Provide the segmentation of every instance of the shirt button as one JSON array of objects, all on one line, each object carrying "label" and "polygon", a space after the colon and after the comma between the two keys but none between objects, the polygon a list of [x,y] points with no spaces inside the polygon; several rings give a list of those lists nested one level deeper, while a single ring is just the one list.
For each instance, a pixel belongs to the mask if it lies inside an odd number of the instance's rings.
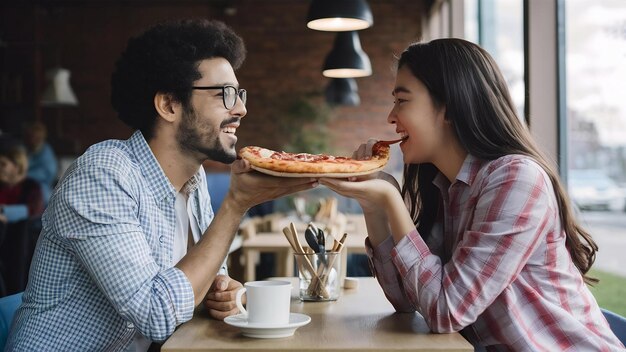
[{"label": "shirt button", "polygon": [[163,236],[161,236],[159,237],[159,241],[161,244],[165,241],[164,240]]},{"label": "shirt button", "polygon": [[127,328],[130,329],[134,329],[134,324],[129,322],[127,324]]}]

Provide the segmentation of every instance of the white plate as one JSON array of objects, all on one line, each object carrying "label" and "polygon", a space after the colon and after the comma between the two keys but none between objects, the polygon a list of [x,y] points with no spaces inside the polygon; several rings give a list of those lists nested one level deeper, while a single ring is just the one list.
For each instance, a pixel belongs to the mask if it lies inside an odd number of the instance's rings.
[{"label": "white plate", "polygon": [[345,173],[294,173],[280,172],[266,169],[251,165],[251,168],[258,171],[269,175],[281,177],[291,177],[295,178],[304,177],[317,177],[340,178],[346,178],[356,176],[361,176],[370,174],[382,170],[384,166],[374,169],[366,171],[359,172]]},{"label": "white plate", "polygon": [[298,327],[308,324],[312,320],[309,316],[297,313],[290,313],[289,323],[282,325],[276,325],[270,326],[253,323],[248,323],[247,318],[242,314],[225,317],[224,321],[226,324],[240,328],[244,336],[256,338],[280,338],[292,336]]}]

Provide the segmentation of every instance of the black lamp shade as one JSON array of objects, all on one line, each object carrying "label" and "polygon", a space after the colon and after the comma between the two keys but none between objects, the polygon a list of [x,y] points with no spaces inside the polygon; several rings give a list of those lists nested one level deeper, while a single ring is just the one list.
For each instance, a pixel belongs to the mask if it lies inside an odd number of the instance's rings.
[{"label": "black lamp shade", "polygon": [[325,93],[327,103],[331,105],[337,105],[356,106],[360,104],[360,98],[358,94],[358,88],[356,82],[353,78],[333,78],[327,86]]},{"label": "black lamp shade", "polygon": [[362,50],[358,34],[355,30],[348,32],[341,32],[337,33],[333,47],[331,51],[327,56],[324,63],[322,72],[324,76],[334,78],[349,78],[370,76],[372,72],[370,60],[366,53]]},{"label": "black lamp shade", "polygon": [[315,30],[336,32],[358,30],[368,28],[373,25],[373,16],[370,8],[366,0],[312,0],[307,17],[307,27]]}]

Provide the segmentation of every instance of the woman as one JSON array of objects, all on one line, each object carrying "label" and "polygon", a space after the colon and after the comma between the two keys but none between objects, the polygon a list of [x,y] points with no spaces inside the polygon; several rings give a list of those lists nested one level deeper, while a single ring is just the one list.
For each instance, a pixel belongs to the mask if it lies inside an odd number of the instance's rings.
[{"label": "woman", "polygon": [[[378,279],[388,298],[399,312],[417,311],[423,315],[432,331],[444,333],[460,330],[477,349],[529,351],[579,350],[584,351],[620,350],[624,347],[613,334],[585,283],[596,281],[585,275],[593,263],[597,247],[588,233],[576,223],[569,201],[556,173],[542,154],[516,113],[503,77],[492,58],[477,45],[458,39],[439,39],[428,43],[410,45],[400,56],[394,91],[394,106],[387,119],[404,139],[400,144],[405,164],[402,190],[388,174],[345,180],[321,178],[321,183],[343,195],[357,199],[364,211],[369,235],[366,245]],[[368,148],[362,145],[356,153],[358,157],[366,156]]]}]

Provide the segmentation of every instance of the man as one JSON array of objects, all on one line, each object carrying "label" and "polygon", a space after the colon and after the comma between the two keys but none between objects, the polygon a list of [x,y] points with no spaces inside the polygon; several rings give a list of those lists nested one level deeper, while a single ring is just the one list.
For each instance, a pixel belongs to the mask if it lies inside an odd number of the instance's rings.
[{"label": "man", "polygon": [[[118,61],[112,77],[112,104],[123,121],[137,130],[127,141],[106,141],[93,146],[69,168],[55,190],[43,219],[43,228],[33,262],[28,285],[8,339],[7,350],[50,351],[95,351],[146,350],[151,341],[163,341],[182,323],[191,319],[194,307],[207,297],[206,306],[213,317],[220,319],[235,313],[234,294],[241,284],[223,275],[217,275],[244,213],[253,205],[291,193],[315,187],[317,183],[310,179],[276,179],[251,172],[248,162],[236,159],[236,130],[245,114],[246,91],[240,88],[234,72],[244,60],[245,52],[242,40],[222,23],[199,20],[159,24],[131,41]],[[212,212],[201,164],[206,158],[232,164],[231,187],[217,214]],[[195,246],[187,248],[187,243],[196,242]]]},{"label": "man", "polygon": [[58,167],[56,157],[52,148],[47,141],[47,127],[40,121],[31,122],[25,123],[23,127],[23,137],[24,143],[28,151],[28,177],[38,182],[41,186],[45,203],[47,203],[49,199],[53,185],[56,180]]}]

